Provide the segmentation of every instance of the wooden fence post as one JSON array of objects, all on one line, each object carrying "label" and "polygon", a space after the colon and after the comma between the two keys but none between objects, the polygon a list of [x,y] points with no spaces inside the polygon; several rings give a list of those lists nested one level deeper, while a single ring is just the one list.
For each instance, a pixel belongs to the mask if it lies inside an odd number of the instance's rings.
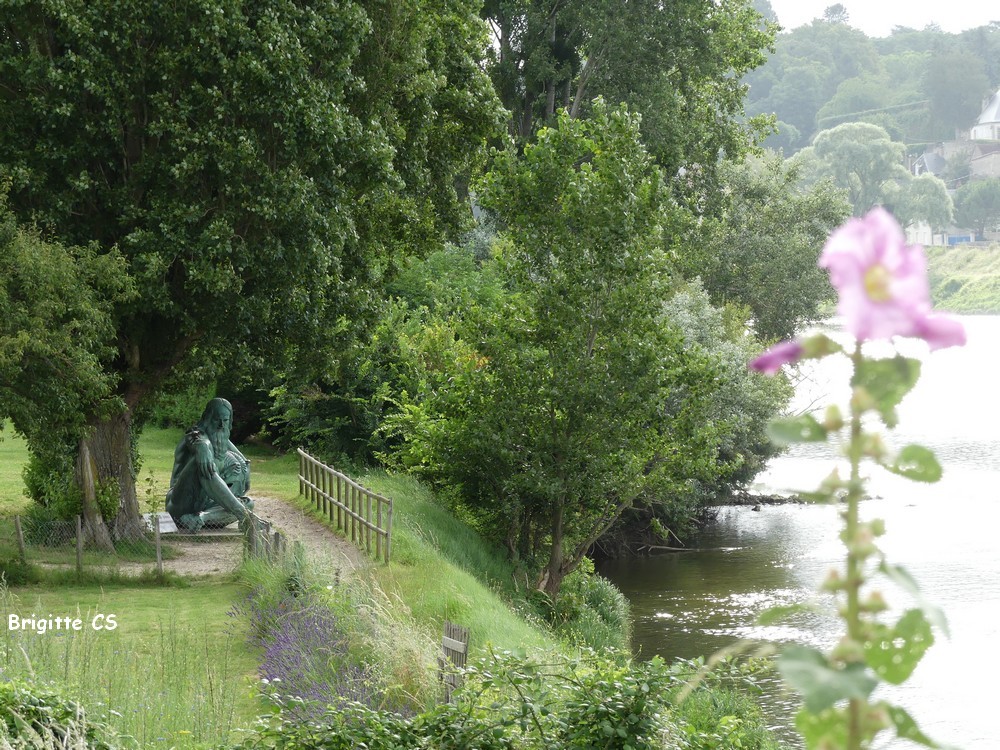
[{"label": "wooden fence post", "polygon": [[305,495],[305,474],[304,470],[305,466],[305,455],[301,448],[298,449],[299,465],[299,495]]},{"label": "wooden fence post", "polygon": [[82,574],[83,566],[82,556],[83,546],[82,523],[82,519],[80,515],[76,515],[76,566],[78,574]]},{"label": "wooden fence post", "polygon": [[391,539],[393,519],[393,504],[390,502],[387,509],[386,532],[385,555],[385,562],[388,564],[390,560],[391,546]]},{"label": "wooden fence post", "polygon": [[23,566],[27,564],[26,550],[20,518],[19,514],[14,519],[19,558]]},{"label": "wooden fence post", "polygon": [[163,567],[161,541],[159,517],[157,513],[151,513],[152,522],[154,527],[154,536],[156,555],[157,573],[159,578],[163,578]]}]

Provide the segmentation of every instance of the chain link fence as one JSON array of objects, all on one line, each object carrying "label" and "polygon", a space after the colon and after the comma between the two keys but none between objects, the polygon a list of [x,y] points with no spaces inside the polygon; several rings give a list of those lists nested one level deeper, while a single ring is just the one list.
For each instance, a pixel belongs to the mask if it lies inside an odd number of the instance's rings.
[{"label": "chain link fence", "polygon": [[53,568],[76,569],[79,573],[85,569],[118,567],[122,562],[157,560],[157,548],[151,531],[143,537],[135,541],[117,543],[106,548],[93,542],[81,516],[71,520],[43,520],[27,516],[0,519],[0,567],[15,563]]}]

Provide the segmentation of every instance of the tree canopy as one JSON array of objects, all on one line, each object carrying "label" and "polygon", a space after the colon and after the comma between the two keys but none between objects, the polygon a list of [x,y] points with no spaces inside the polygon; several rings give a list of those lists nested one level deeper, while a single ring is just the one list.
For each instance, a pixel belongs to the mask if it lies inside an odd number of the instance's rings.
[{"label": "tree canopy", "polygon": [[955,200],[955,218],[958,225],[972,229],[981,237],[986,231],[1000,229],[1000,179],[993,178],[968,182],[957,190]]},{"label": "tree canopy", "polygon": [[574,120],[565,112],[518,156],[513,150],[501,155],[480,191],[480,200],[494,213],[501,228],[501,259],[508,290],[496,309],[480,314],[463,336],[466,346],[447,373],[448,388],[431,388],[396,421],[404,434],[403,461],[452,489],[485,529],[541,573],[537,586],[554,596],[563,577],[574,569],[595,541],[640,497],[670,498],[695,477],[710,475],[716,456],[716,427],[706,416],[717,373],[705,357],[686,348],[681,333],[663,314],[669,287],[661,237],[666,191],[660,174],[640,143],[637,118],[598,102],[587,120]]},{"label": "tree canopy", "polygon": [[336,321],[360,322],[372,313],[375,288],[401,246],[453,231],[460,217],[457,189],[498,122],[498,111],[488,80],[477,65],[485,39],[471,3],[370,3],[317,0],[193,0],[164,4],[102,0],[40,0],[0,4],[0,174],[8,183],[11,211],[67,244],[119,250],[137,293],[111,307],[116,355],[109,363],[125,408],[112,423],[89,410],[96,432],[116,433],[107,450],[94,450],[101,478],[121,484],[120,533],[135,532],[137,516],[128,450],[132,411],[196,357],[236,369],[264,356],[281,356],[291,341],[345,328]]},{"label": "tree canopy", "polygon": [[885,202],[887,193],[898,180],[907,180],[910,176],[903,164],[905,148],[902,143],[894,142],[884,128],[866,123],[851,122],[836,126],[817,135],[812,146],[804,150],[796,157],[812,179],[830,178],[836,186],[846,190],[854,216],[861,216],[874,206]]},{"label": "tree canopy", "polygon": [[816,264],[827,234],[851,213],[844,192],[825,179],[805,188],[797,165],[773,155],[749,158],[740,163],[725,162],[720,172],[727,189],[724,207],[718,218],[700,223],[684,241],[687,250],[678,253],[678,264],[686,277],[698,277],[716,306],[733,305],[749,309],[755,334],[763,341],[793,338],[802,326],[818,319],[823,302],[830,300],[833,293],[826,275]]},{"label": "tree canopy", "polygon": [[623,4],[612,0],[584,0],[572,3],[552,3],[541,0],[487,0],[483,12],[493,28],[495,56],[488,67],[502,102],[510,113],[509,131],[523,144],[542,126],[551,124],[558,108],[566,108],[573,118],[587,114],[591,100],[600,95],[610,102],[623,102],[642,116],[642,135],[648,150],[669,175],[698,164],[707,176],[712,171],[721,151],[738,158],[757,135],[762,123],[743,119],[742,105],[746,90],[742,75],[761,63],[775,31],[746,0],[689,0],[667,3],[645,0]]}]

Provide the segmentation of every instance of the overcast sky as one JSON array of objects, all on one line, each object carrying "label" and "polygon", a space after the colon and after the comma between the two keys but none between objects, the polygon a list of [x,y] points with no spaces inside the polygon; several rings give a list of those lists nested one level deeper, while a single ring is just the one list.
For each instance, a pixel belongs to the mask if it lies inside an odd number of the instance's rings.
[{"label": "overcast sky", "polygon": [[[922,29],[930,24],[936,24],[944,31],[953,33],[984,25],[994,20],[1000,21],[1000,5],[988,0],[839,0],[848,12],[850,25],[860,29],[871,37],[886,37],[896,25]],[[820,17],[828,6],[835,4],[836,0],[769,0],[783,28],[790,30]]]}]

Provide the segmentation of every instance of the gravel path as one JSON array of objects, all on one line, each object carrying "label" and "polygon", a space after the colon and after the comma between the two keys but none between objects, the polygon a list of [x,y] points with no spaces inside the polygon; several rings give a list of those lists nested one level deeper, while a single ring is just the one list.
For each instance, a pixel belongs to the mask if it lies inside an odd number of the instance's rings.
[{"label": "gravel path", "polygon": [[[367,558],[361,550],[299,508],[277,498],[265,497],[254,497],[254,512],[263,519],[271,522],[273,528],[281,531],[290,546],[297,541],[302,543],[311,559],[328,563],[346,573],[367,564]],[[232,572],[242,560],[242,540],[234,535],[226,535],[230,538],[211,539],[210,532],[194,538],[171,534],[163,536],[163,541],[181,553],[176,558],[163,560],[164,569],[186,576],[210,576]],[[135,574],[155,568],[155,563],[121,563],[121,571]],[[226,531],[235,531],[235,525]]]}]

